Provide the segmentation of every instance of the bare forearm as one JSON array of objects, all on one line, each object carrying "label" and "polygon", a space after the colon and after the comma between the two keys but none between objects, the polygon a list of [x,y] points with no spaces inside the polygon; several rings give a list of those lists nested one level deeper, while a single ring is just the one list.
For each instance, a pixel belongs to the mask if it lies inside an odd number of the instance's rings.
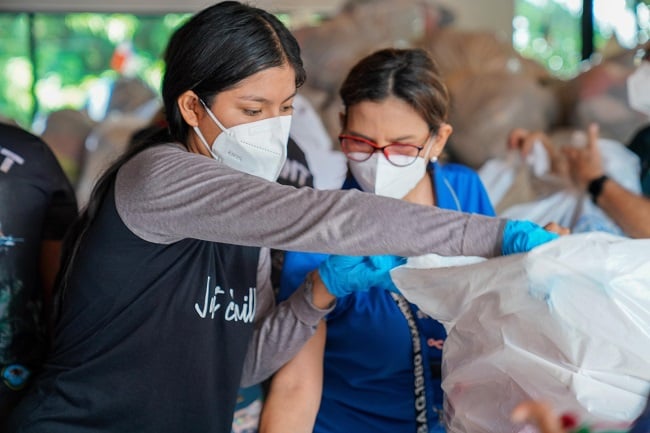
[{"label": "bare forearm", "polygon": [[621,227],[625,233],[634,238],[650,238],[650,199],[633,193],[627,190],[612,180],[609,180],[604,183],[602,193],[598,196],[597,205]]},{"label": "bare forearm", "polygon": [[309,433],[313,431],[316,416],[319,408],[322,390],[322,367],[326,332],[324,322],[321,322],[315,334],[295,357],[281,368],[272,379],[270,391],[264,405],[260,420],[259,433]]}]

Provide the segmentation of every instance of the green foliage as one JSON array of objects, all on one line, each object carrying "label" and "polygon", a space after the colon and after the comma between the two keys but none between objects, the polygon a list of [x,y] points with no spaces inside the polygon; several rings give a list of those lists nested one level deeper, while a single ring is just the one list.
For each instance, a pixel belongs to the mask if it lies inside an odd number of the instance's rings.
[{"label": "green foliage", "polygon": [[[515,0],[515,17],[513,21],[513,45],[523,55],[538,61],[556,75],[563,78],[569,78],[579,73],[582,66],[581,56],[582,42],[581,31],[582,1],[578,0]],[[612,34],[613,26],[620,30],[624,27],[629,27],[629,22],[620,20],[622,13],[626,10],[629,17],[640,4],[650,5],[650,0],[625,0],[624,2],[608,0],[594,0],[595,11],[594,26],[594,45],[596,52],[602,51],[614,35]],[[642,30],[637,33],[637,41],[642,41],[650,26],[648,21],[638,23]],[[617,18],[618,22],[605,22],[611,18]],[[595,12],[598,5],[601,12],[600,16]],[[640,14],[637,19],[644,19]]]},{"label": "green foliage", "polygon": [[73,14],[35,14],[33,18],[34,54],[31,58],[29,40],[29,18],[27,14],[16,14],[0,13],[0,115],[14,119],[27,128],[31,125],[35,101],[32,93],[36,93],[39,111],[46,112],[63,108],[83,108],[87,98],[87,90],[100,78],[115,78],[120,74],[113,69],[118,65],[115,58],[116,48],[130,48],[131,58],[123,73],[141,78],[154,89],[159,89],[164,66],[161,58],[169,37],[176,27],[187,18],[188,14],[149,15],[77,13]]},{"label": "green foliage", "polygon": [[[112,61],[117,48],[126,44],[131,47],[133,58],[126,73],[141,78],[154,89],[159,89],[164,67],[161,58],[170,35],[189,15],[185,14],[149,15],[78,13],[72,14],[35,14],[33,18],[34,54],[30,53],[29,18],[27,14],[0,13],[0,115],[14,119],[26,127],[30,127],[35,109],[42,113],[62,108],[82,108],[87,100],[89,88],[101,78],[115,79],[118,74]],[[571,77],[580,71],[581,48],[580,9],[578,0],[515,0],[515,14],[513,40],[515,47],[524,55],[539,61],[559,77]],[[596,48],[603,47],[607,40],[596,26]],[[279,18],[291,28],[292,17],[288,14],[278,14]],[[626,7],[632,11],[638,0],[626,0]],[[646,23],[641,31],[650,37],[650,24]],[[638,3],[650,4],[650,0],[644,0]],[[594,0],[607,2],[614,3],[609,0]]]},{"label": "green foliage", "polygon": [[29,60],[28,56],[29,44],[27,30],[27,15],[5,14],[0,14],[0,115],[17,120],[24,124],[28,119],[27,114],[31,111],[33,102],[29,96],[29,89],[31,85],[31,71],[29,71]]},{"label": "green foliage", "polygon": [[[581,27],[580,23],[581,15],[554,1],[531,2],[526,0],[515,1],[515,12],[514,33],[513,33],[515,45],[522,55],[537,60],[558,76],[567,77],[577,73],[581,57]],[[520,31],[528,35],[527,41],[517,41],[517,36]]]}]

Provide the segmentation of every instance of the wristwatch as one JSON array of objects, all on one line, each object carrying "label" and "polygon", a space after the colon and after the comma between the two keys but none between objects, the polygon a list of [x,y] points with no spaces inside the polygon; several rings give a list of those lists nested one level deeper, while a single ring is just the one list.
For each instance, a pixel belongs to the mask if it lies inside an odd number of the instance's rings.
[{"label": "wristwatch", "polygon": [[603,189],[605,181],[609,179],[607,175],[603,175],[590,181],[588,185],[587,190],[589,192],[591,199],[594,204],[597,204],[597,200]]}]

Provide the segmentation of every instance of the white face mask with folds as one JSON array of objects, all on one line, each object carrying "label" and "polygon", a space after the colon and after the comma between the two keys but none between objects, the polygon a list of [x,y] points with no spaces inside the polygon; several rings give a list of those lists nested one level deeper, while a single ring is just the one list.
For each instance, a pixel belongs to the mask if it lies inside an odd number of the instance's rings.
[{"label": "white face mask with folds", "polygon": [[271,181],[276,181],[286,160],[287,154],[287,145],[292,116],[280,116],[238,125],[231,128],[225,128],[208,107],[201,101],[208,115],[222,131],[210,146],[197,126],[193,127],[194,131],[210,153],[214,159],[236,170],[250,174]]},{"label": "white face mask with folds", "polygon": [[628,77],[627,82],[628,99],[630,107],[637,111],[645,114],[650,117],[650,61],[642,61],[635,71]]},{"label": "white face mask with folds", "polygon": [[400,199],[407,195],[417,184],[423,177],[426,173],[427,162],[424,158],[419,157],[411,164],[405,167],[399,167],[392,164],[383,155],[376,151],[367,161],[360,162],[349,160],[350,171],[362,189],[363,191],[377,194],[383,196]]}]

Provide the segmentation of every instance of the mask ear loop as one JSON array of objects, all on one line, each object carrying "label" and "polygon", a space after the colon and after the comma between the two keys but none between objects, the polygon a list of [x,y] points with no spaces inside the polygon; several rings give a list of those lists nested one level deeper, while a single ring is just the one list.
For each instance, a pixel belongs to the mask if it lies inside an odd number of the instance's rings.
[{"label": "mask ear loop", "polygon": [[200,103],[202,104],[205,110],[208,115],[215,123],[221,130],[221,131],[225,133],[229,133],[228,128],[227,128],[218,120],[214,114],[208,107],[206,103],[200,98],[199,99]]},{"label": "mask ear loop", "polygon": [[[219,155],[215,153],[201,132],[198,126],[193,126],[193,129],[207,150],[215,160],[220,161],[223,159]],[[199,97],[199,101],[204,108],[209,117],[214,121],[217,126],[221,129],[222,133],[226,133],[229,134],[229,131],[225,128],[208,107],[206,103]]]},{"label": "mask ear loop", "polygon": [[220,161],[221,161],[220,157],[214,153],[204,136],[201,132],[198,126],[194,126],[192,127],[194,131],[199,138],[199,139],[206,149],[215,160]]}]

